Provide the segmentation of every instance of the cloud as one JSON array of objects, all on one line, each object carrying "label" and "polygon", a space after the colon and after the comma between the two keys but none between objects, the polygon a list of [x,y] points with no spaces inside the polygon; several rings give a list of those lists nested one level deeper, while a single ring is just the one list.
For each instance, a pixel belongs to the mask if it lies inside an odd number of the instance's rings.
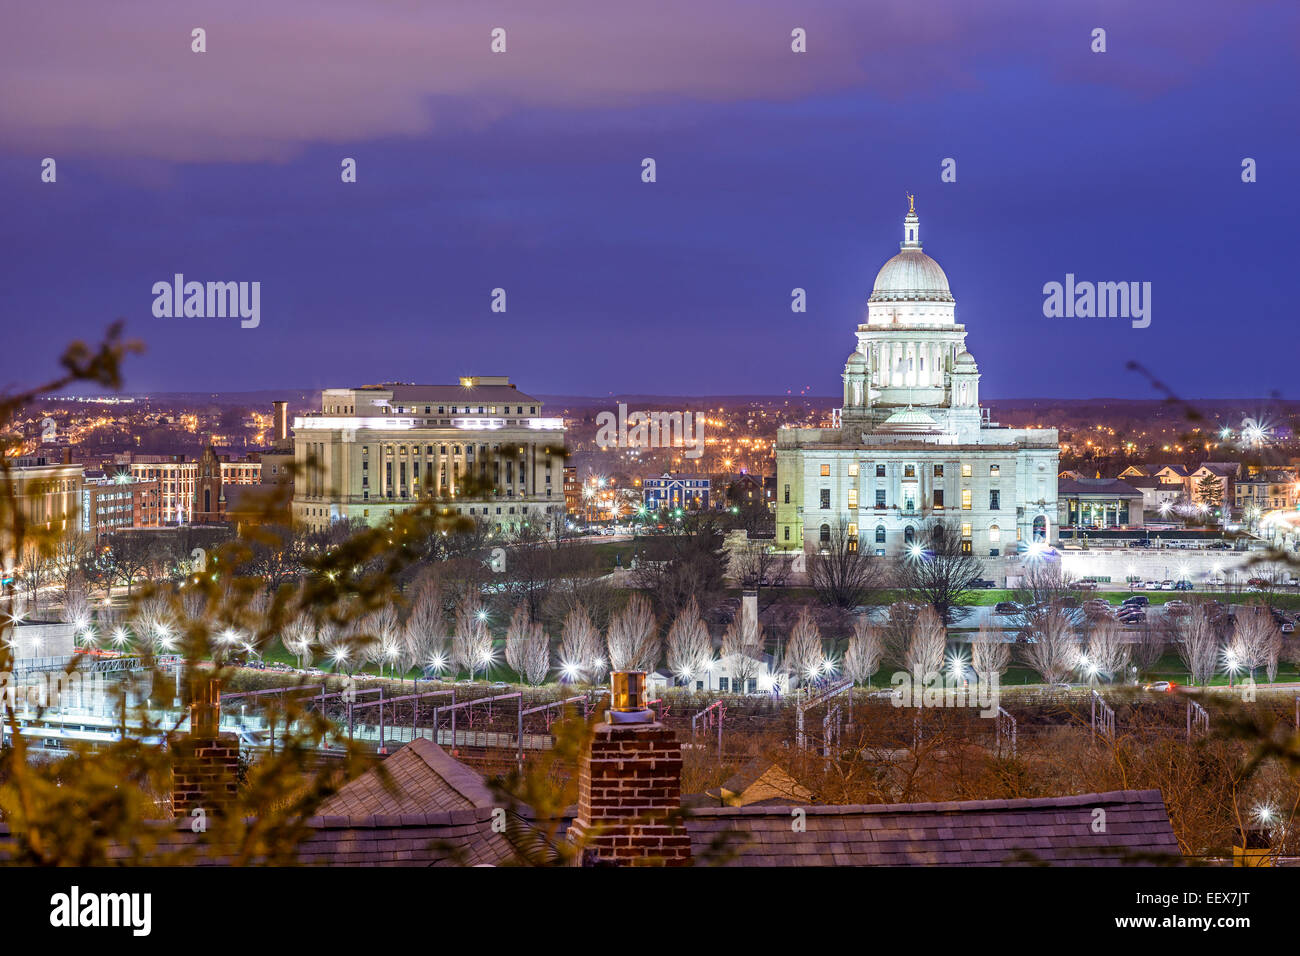
[{"label": "cloud", "polygon": [[[1059,82],[1106,82],[1152,94],[1176,84],[1241,32],[1263,0],[1231,5],[1180,3],[1171,15],[1107,0],[1090,9],[1088,21],[1040,0],[1014,0],[977,4],[964,0],[784,3],[773,0],[663,0],[642,4],[555,0],[484,4],[462,0],[429,2],[332,0],[230,1],[218,6],[165,0],[95,4],[47,0],[10,11],[0,43],[0,124],[10,150],[141,157],[172,162],[287,161],[308,145],[451,133],[487,126],[518,111],[606,109],[679,101],[787,100],[859,89],[894,102],[981,86],[981,73],[1008,64],[1027,67]],[[1105,60],[1087,52],[1088,34],[1094,25],[1109,26],[1112,52]],[[790,30],[797,25],[808,30],[808,54],[790,53]],[[207,53],[190,52],[190,30],[199,25],[207,31]],[[508,53],[489,52],[490,30],[507,29]]]}]

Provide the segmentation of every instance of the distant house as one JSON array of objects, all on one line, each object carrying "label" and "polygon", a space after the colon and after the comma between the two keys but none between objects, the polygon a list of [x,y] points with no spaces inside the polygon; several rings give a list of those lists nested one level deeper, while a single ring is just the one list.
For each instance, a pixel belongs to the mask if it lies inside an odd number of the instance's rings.
[{"label": "distant house", "polygon": [[1167,484],[1154,477],[1126,477],[1125,482],[1142,493],[1143,514],[1149,519],[1157,515],[1165,517],[1178,502],[1186,497],[1182,485]]},{"label": "distant house", "polygon": [[1237,511],[1243,514],[1251,513],[1257,516],[1272,510],[1294,508],[1300,498],[1300,482],[1294,472],[1284,470],[1258,471],[1258,473],[1235,481],[1233,504]]},{"label": "distant house", "polygon": [[759,805],[787,806],[812,802],[813,795],[777,764],[764,757],[758,757],[751,761],[717,787],[708,790],[703,794],[683,797],[683,806],[724,806],[741,807]]},{"label": "distant house", "polygon": [[1207,501],[1207,497],[1203,489],[1203,484],[1211,484],[1218,487],[1217,503],[1225,507],[1230,506],[1233,500],[1234,485],[1242,470],[1241,464],[1230,462],[1205,462],[1189,475],[1189,496],[1193,502],[1199,504]]},{"label": "distant house", "polygon": [[1108,528],[1139,527],[1143,525],[1143,492],[1124,481],[1117,479],[1059,479],[1057,493],[1059,513],[1058,520],[1061,527],[1082,528]]},{"label": "distant house", "polygon": [[662,476],[642,478],[643,499],[646,509],[652,512],[680,508],[688,510],[706,510],[711,507],[712,480],[707,474],[675,474],[666,472]]},{"label": "distant house", "polygon": [[1128,480],[1132,478],[1155,478],[1161,485],[1171,488],[1176,488],[1184,493],[1188,493],[1189,469],[1181,464],[1147,464],[1145,465],[1133,465],[1126,468],[1117,476],[1120,480]]},{"label": "distant house", "polygon": [[762,480],[748,473],[742,473],[738,475],[728,477],[725,490],[726,500],[725,504],[728,508],[733,506],[742,508],[761,507],[764,503],[764,492]]}]

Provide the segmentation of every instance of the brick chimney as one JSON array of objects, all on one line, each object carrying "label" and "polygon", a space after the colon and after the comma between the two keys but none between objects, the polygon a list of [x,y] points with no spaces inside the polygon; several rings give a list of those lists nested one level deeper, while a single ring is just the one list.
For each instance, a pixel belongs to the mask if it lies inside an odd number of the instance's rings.
[{"label": "brick chimney", "polygon": [[197,807],[211,814],[223,813],[236,798],[239,754],[239,740],[235,734],[220,735],[220,681],[209,679],[199,683],[191,702],[189,734],[172,739],[173,759],[173,780],[172,797],[173,817],[186,817]]},{"label": "brick chimney", "polygon": [[614,672],[613,695],[605,723],[597,725],[589,750],[580,757],[578,813],[569,830],[570,839],[583,844],[579,863],[584,866],[689,865],[691,858],[690,841],[682,819],[680,798],[681,750],[674,734],[658,721],[645,704],[646,673],[642,672]]}]

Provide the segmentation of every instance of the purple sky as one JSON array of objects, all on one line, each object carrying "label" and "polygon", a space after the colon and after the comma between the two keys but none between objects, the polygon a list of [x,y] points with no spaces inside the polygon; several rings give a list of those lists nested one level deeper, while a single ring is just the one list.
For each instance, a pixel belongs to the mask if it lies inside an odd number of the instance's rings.
[{"label": "purple sky", "polygon": [[[505,374],[533,393],[833,393],[877,269],[898,249],[906,191],[916,193],[925,249],[945,267],[989,397],[1154,395],[1124,363],[1137,358],[1182,394],[1208,397],[1295,396],[1296,334],[1291,298],[1296,252],[1300,6],[1292,2],[1077,2],[933,0],[775,3],[667,0],[645,5],[563,2],[149,2],[92,5],[54,1],[14,8],[0,33],[0,299],[5,313],[0,383],[30,382],[52,372],[60,347],[121,317],[150,350],[129,367],[128,390],[231,390],[344,385],[381,380],[448,381],[463,373]],[[151,286],[178,271],[192,279],[261,281],[261,327],[241,330],[236,319],[154,319]],[[1044,319],[1042,286],[1070,272],[1083,280],[1152,282],[1152,326],[1139,331],[1120,319]],[[357,159],[359,183],[340,183],[342,157]],[[790,30],[808,30],[808,54],[790,53]],[[808,290],[808,314],[790,313],[790,290]],[[490,30],[506,28],[508,53],[489,53]],[[40,183],[40,161],[56,158],[58,183]],[[208,53],[190,52],[190,30],[206,28]],[[1242,158],[1258,160],[1259,182],[1241,183]],[[1106,28],[1108,53],[1090,52],[1092,28]],[[506,288],[508,312],[489,311],[492,288]],[[957,159],[957,183],[939,182],[944,157]],[[639,181],[645,156],[658,162],[658,183]]]}]

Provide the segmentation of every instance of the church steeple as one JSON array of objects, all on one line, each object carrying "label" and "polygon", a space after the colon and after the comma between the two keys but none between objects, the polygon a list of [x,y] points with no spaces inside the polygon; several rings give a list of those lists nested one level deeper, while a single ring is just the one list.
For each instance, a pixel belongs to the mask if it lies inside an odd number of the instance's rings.
[{"label": "church steeple", "polygon": [[914,195],[908,193],[909,209],[904,221],[905,233],[905,239],[900,245],[900,249],[921,249],[921,244],[919,238],[919,221],[914,208]]}]

